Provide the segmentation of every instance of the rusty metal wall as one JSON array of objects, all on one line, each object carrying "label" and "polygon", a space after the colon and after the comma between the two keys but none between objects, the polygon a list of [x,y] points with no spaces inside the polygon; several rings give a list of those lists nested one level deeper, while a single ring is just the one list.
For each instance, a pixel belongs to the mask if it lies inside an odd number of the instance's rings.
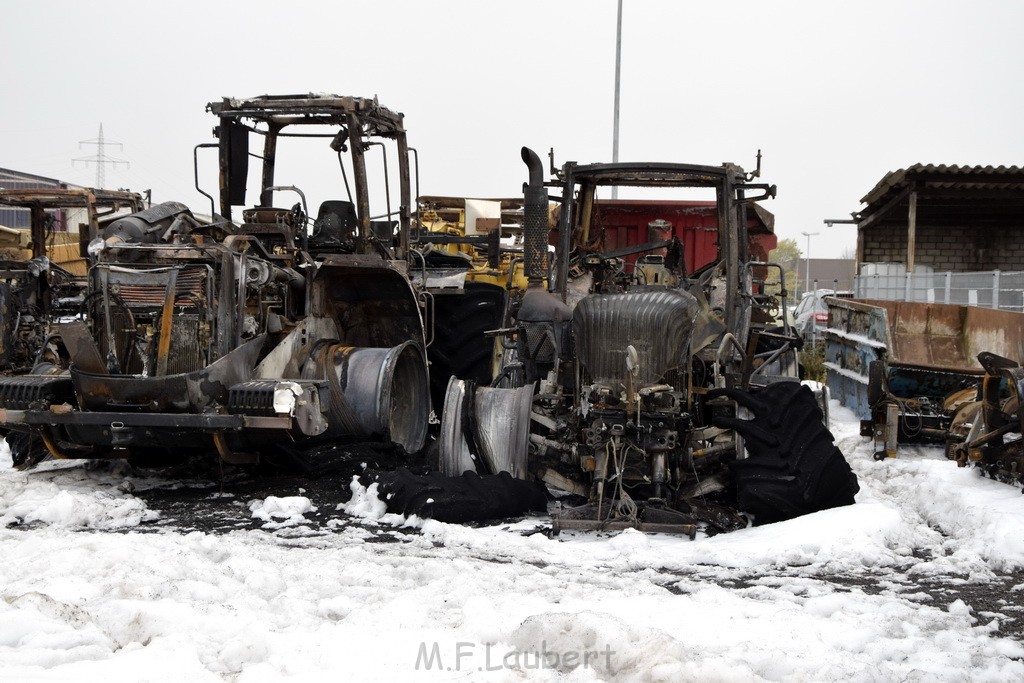
[{"label": "rusty metal wall", "polygon": [[842,404],[852,408],[866,420],[869,416],[867,395],[870,362],[882,360],[888,369],[903,368],[910,369],[923,385],[931,375],[938,386],[953,376],[982,375],[983,369],[976,356],[985,350],[1024,363],[1024,313],[956,305],[874,300],[829,299],[829,321],[825,336],[825,362],[829,388]]}]

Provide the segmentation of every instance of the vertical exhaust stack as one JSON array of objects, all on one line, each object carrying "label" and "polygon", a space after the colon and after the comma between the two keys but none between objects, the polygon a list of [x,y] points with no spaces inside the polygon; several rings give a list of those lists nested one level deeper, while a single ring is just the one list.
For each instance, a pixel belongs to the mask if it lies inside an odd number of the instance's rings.
[{"label": "vertical exhaust stack", "polygon": [[529,168],[529,182],[524,184],[524,267],[530,288],[541,285],[547,275],[548,215],[548,194],[543,182],[543,167],[537,153],[524,146],[521,151],[522,158]]},{"label": "vertical exhaust stack", "polygon": [[561,299],[547,290],[543,284],[548,275],[548,194],[543,182],[543,168],[538,155],[527,147],[522,147],[522,158],[529,168],[529,182],[524,184],[524,270],[529,283],[516,316],[517,322],[523,331],[527,354],[526,381],[531,384],[538,379],[536,363],[555,363],[562,354],[563,348],[568,339],[568,326],[573,312]]}]

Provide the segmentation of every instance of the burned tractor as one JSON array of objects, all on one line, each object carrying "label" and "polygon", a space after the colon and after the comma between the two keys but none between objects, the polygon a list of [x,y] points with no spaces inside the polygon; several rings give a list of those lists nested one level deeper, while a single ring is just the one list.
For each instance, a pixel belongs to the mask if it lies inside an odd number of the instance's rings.
[{"label": "burned tractor", "polygon": [[[0,426],[22,435],[15,444],[41,443],[54,458],[125,457],[140,465],[171,462],[189,451],[216,451],[226,463],[252,463],[283,448],[301,448],[331,439],[381,439],[408,453],[423,447],[429,408],[424,333],[418,299],[408,279],[410,191],[404,118],[369,99],[328,95],[227,99],[207,105],[218,120],[216,143],[196,146],[217,148],[219,164],[219,213],[210,194],[212,221],[200,221],[184,205],[170,201],[113,221],[88,245],[92,261],[80,318],[54,323],[48,337],[57,350],[55,360],[23,377],[0,379]],[[317,191],[330,193],[311,218],[302,188],[276,182],[286,156],[278,153],[292,138],[332,148],[337,180],[328,185],[319,173],[309,180]],[[261,160],[259,200],[248,207],[246,197],[251,155]],[[368,172],[367,152],[378,145],[384,152],[380,175]],[[29,446],[14,448],[15,464],[28,464],[34,457]],[[284,194],[300,200],[290,207],[279,208],[274,200]],[[388,157],[398,170],[395,178],[389,173]],[[289,174],[306,169],[293,161]],[[249,151],[261,140],[259,155]]]},{"label": "burned tractor", "polygon": [[[755,285],[773,265],[751,259],[746,213],[755,202],[774,195],[774,186],[751,182],[755,176],[730,163],[717,167],[665,163],[564,165],[553,182],[545,183],[539,157],[524,147],[522,156],[530,171],[525,189],[524,256],[528,287],[511,304],[509,317],[498,331],[504,350],[500,369],[490,387],[452,378],[446,397],[440,440],[440,471],[452,476],[468,471],[537,480],[587,500],[556,515],[555,528],[636,528],[694,533],[699,521],[725,531],[747,523],[735,510],[751,513],[760,524],[852,502],[857,482],[823,422],[820,397],[797,381],[796,336],[789,330],[768,330],[764,313],[781,303]],[[614,187],[701,190],[714,196],[717,258],[694,272],[687,272],[683,242],[664,230],[664,221],[652,227],[649,241],[612,250],[601,250],[600,193]],[[559,190],[560,211],[553,256],[549,251],[549,187]]]},{"label": "burned tractor", "polygon": [[49,315],[49,289],[46,275],[50,264],[45,257],[27,261],[11,260],[0,260],[0,372],[7,374],[18,374],[30,371],[43,347]]},{"label": "burned tractor", "polygon": [[[143,199],[139,194],[127,191],[79,188],[0,190],[0,207],[28,212],[28,231],[9,229],[3,234],[12,241],[0,248],[0,374],[23,374],[29,372],[44,358],[48,325],[57,318],[77,315],[85,286],[85,245],[104,226],[119,216],[144,208]],[[76,227],[82,244],[58,237],[74,237],[71,227]]]}]

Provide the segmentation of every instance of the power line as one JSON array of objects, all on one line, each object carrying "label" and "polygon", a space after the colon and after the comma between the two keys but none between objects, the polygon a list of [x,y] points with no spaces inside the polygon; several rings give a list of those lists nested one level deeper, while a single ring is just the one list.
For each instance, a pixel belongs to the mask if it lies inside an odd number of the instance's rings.
[{"label": "power line", "polygon": [[73,164],[76,162],[81,162],[87,164],[92,163],[96,164],[96,182],[95,187],[99,189],[104,188],[105,182],[105,166],[108,164],[115,166],[123,163],[126,167],[130,167],[129,162],[111,157],[106,154],[106,146],[111,145],[115,145],[123,149],[122,143],[116,142],[105,141],[102,123],[100,123],[98,136],[96,139],[83,141],[79,142],[80,147],[87,144],[96,145],[96,152],[95,156],[72,159]]}]

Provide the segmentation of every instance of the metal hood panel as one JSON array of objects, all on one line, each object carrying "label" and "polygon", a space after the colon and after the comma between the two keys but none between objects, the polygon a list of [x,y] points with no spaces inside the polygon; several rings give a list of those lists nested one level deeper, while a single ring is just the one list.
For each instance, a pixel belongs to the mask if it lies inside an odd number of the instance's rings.
[{"label": "metal hood panel", "polygon": [[637,352],[639,364],[636,380],[640,386],[656,384],[668,371],[682,363],[698,307],[696,298],[682,290],[661,289],[628,292],[623,294],[601,294],[588,296],[579,302],[573,314],[573,330],[578,356],[583,366],[596,383],[616,387],[625,384],[627,375],[626,360],[627,347],[632,346]]}]

